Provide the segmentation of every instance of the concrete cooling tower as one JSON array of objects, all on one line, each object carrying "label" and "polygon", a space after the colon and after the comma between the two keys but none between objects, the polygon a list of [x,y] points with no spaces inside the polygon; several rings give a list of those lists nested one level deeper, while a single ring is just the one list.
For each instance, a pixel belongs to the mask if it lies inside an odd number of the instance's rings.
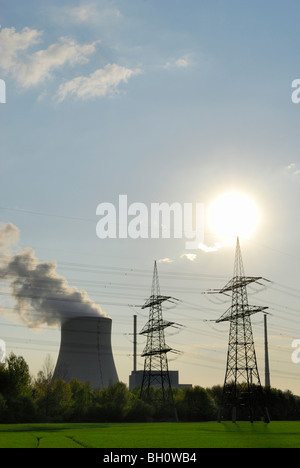
[{"label": "concrete cooling tower", "polygon": [[71,319],[64,322],[61,329],[61,342],[59,354],[54,374],[54,378],[61,378],[67,382],[74,378],[82,382],[89,381],[92,389],[99,389],[108,387],[118,381],[118,377],[112,352],[111,341],[111,332],[112,322],[110,318],[102,317],[81,317]]}]

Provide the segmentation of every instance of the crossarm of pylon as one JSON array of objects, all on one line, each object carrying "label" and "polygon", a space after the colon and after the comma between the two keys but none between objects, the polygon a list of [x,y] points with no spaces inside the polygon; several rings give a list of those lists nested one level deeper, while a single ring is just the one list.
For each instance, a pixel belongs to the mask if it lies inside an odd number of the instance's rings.
[{"label": "crossarm of pylon", "polygon": [[170,352],[171,350],[172,352],[172,348],[168,347],[164,347],[166,348],[152,348],[148,350],[146,348],[143,352],[141,356],[144,357],[148,356],[152,356],[161,354]]},{"label": "crossarm of pylon", "polygon": [[158,331],[174,325],[174,322],[164,321],[165,320],[160,320],[160,321],[152,323],[148,321],[147,323],[141,331],[140,334],[149,334],[155,331]]},{"label": "crossarm of pylon", "polygon": [[172,299],[172,297],[171,296],[153,295],[149,297],[149,298],[141,308],[142,309],[144,309],[152,306],[161,304],[161,303],[170,299]]},{"label": "crossarm of pylon", "polygon": [[225,287],[219,290],[220,294],[235,290],[239,288],[244,287],[252,283],[258,282],[258,281],[264,279],[261,277],[250,277],[243,276],[239,277],[235,277],[230,280],[225,286]]},{"label": "crossarm of pylon", "polygon": [[233,277],[223,288],[217,289],[210,289],[207,291],[203,293],[206,294],[223,294],[227,295],[226,293],[248,285],[252,283],[262,284],[258,282],[261,280],[270,282],[269,281],[262,277],[250,277],[240,276],[238,277]]},{"label": "crossarm of pylon", "polygon": [[217,321],[216,319],[216,323],[220,323],[222,322],[234,320],[241,317],[246,316],[250,316],[256,313],[264,311],[269,307],[255,306],[248,305],[237,312],[234,309],[236,308],[230,307]]}]

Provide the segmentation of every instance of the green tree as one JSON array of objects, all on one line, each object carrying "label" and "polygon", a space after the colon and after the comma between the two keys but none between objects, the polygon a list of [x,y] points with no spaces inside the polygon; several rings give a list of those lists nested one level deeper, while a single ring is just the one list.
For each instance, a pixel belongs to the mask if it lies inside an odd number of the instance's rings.
[{"label": "green tree", "polygon": [[70,387],[72,394],[72,420],[80,421],[84,421],[88,419],[93,410],[93,406],[94,399],[93,392],[90,386],[89,382],[83,383],[73,378],[70,382]]},{"label": "green tree", "polygon": [[101,420],[115,422],[122,422],[125,418],[127,413],[134,398],[130,392],[125,384],[121,382],[118,382],[113,385],[100,391],[97,396],[98,409],[98,413],[101,418]]},{"label": "green tree", "polygon": [[45,358],[45,362],[42,370],[38,372],[37,377],[34,382],[33,391],[34,399],[39,409],[40,416],[47,421],[49,416],[49,412],[51,405],[52,392],[51,390],[53,382],[53,369],[54,367],[51,359],[49,355]]},{"label": "green tree", "polygon": [[155,410],[153,406],[152,405],[147,403],[136,397],[133,397],[135,398],[131,400],[127,413],[125,417],[126,421],[133,422],[151,422],[153,419],[154,414]]},{"label": "green tree", "polygon": [[18,397],[19,396],[27,396],[31,394],[31,377],[29,371],[29,367],[24,358],[20,356],[18,357],[12,352],[7,359],[5,364],[6,368],[6,383],[7,387],[6,389],[9,393],[9,399]]},{"label": "green tree", "polygon": [[20,356],[18,357],[13,353],[11,353],[6,360],[5,363],[0,365],[0,388],[2,395],[1,402],[0,417],[3,422],[15,423],[20,422],[28,422],[36,420],[37,410],[36,406],[33,401],[32,396],[31,377],[29,372],[29,368],[24,358]]},{"label": "green tree", "polygon": [[51,417],[58,421],[62,421],[69,420],[72,415],[72,392],[69,384],[60,378],[53,381],[51,388],[50,397],[50,405],[49,412]]},{"label": "green tree", "polygon": [[6,401],[2,394],[0,392],[0,423],[5,423],[9,422],[9,409]]},{"label": "green tree", "polygon": [[207,391],[203,388],[197,386],[193,388],[189,387],[185,388],[180,396],[178,395],[177,403],[177,407],[179,419],[193,421],[206,421],[215,419],[216,415],[216,406],[214,401]]}]

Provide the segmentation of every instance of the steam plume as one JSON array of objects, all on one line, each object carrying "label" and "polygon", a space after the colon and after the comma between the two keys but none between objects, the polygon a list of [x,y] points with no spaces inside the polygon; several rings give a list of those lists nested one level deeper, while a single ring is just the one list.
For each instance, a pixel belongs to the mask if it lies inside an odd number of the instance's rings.
[{"label": "steam plume", "polygon": [[17,242],[19,238],[19,230],[17,227],[10,223],[5,223],[7,224],[0,223],[0,249],[4,249]]},{"label": "steam plume", "polygon": [[56,272],[57,265],[56,262],[41,262],[36,258],[32,248],[25,248],[19,253],[13,255],[9,252],[8,248],[18,240],[19,231],[17,227],[9,223],[4,225],[0,225],[0,279],[8,283],[11,295],[15,302],[14,311],[28,327],[34,328],[38,328],[42,326],[59,326],[64,320],[78,316],[107,316],[98,305],[93,302],[88,296],[86,292],[70,286],[65,278]]}]

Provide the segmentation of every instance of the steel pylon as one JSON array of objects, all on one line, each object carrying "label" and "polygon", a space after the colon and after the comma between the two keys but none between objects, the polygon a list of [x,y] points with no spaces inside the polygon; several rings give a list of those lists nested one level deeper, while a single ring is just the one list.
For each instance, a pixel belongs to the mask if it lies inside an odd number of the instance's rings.
[{"label": "steel pylon", "polygon": [[218,323],[228,321],[230,325],[229,336],[226,371],[221,404],[218,417],[219,423],[224,415],[224,411],[231,409],[232,421],[236,422],[238,416],[245,418],[249,418],[251,422],[260,417],[264,416],[266,422],[270,422],[268,411],[265,405],[263,391],[259,374],[253,336],[251,320],[251,315],[264,311],[269,307],[248,305],[247,285],[254,283],[258,283],[263,277],[249,277],[245,276],[239,239],[237,239],[233,278],[221,289],[216,292],[223,294],[232,293],[231,307],[215,322]]},{"label": "steel pylon", "polygon": [[143,376],[140,393],[140,397],[146,401],[153,402],[153,386],[160,391],[155,393],[156,397],[156,402],[162,411],[167,412],[171,410],[177,421],[177,414],[175,408],[170,376],[169,372],[167,354],[171,352],[179,353],[166,344],[164,331],[167,327],[174,326],[179,326],[179,324],[163,320],[162,307],[162,303],[166,301],[178,301],[170,296],[164,296],[160,294],[160,289],[156,262],[155,260],[152,284],[151,295],[142,307],[142,309],[149,308],[149,317],[148,321],[139,334],[147,336],[147,342],[142,354],[145,359]]}]

